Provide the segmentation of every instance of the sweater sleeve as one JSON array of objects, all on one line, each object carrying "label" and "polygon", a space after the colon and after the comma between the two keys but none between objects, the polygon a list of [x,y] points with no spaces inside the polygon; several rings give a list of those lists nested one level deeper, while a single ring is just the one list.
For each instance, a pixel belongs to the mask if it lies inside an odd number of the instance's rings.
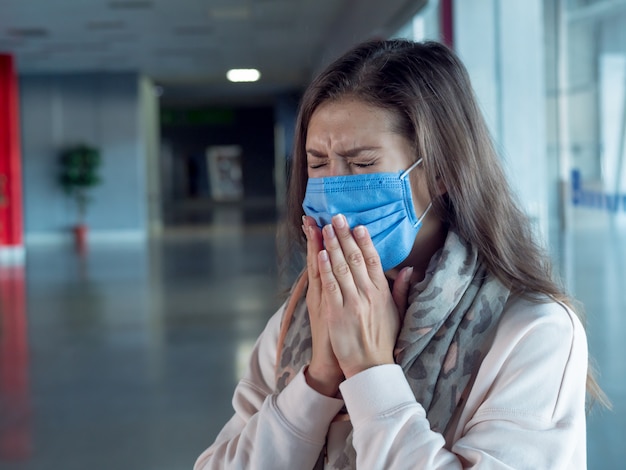
[{"label": "sweater sleeve", "polygon": [[578,319],[568,310],[556,303],[536,305],[525,302],[519,302],[509,308],[501,321],[492,346],[481,366],[453,436],[447,444],[444,436],[431,430],[424,409],[417,403],[399,366],[393,365],[378,366],[353,376],[340,386],[354,429],[353,441],[357,454],[357,468],[380,469],[426,468],[435,469],[479,468],[484,469],[586,469],[585,448],[585,386],[587,366],[587,348],[584,330]]},{"label": "sweater sleeve", "polygon": [[193,470],[223,469],[313,468],[324,444],[329,424],[343,405],[343,401],[321,395],[307,385],[302,369],[280,394],[275,393],[275,356],[283,308],[270,319],[255,345],[246,372],[236,387],[232,402],[235,413],[220,432],[212,445],[199,456]]}]

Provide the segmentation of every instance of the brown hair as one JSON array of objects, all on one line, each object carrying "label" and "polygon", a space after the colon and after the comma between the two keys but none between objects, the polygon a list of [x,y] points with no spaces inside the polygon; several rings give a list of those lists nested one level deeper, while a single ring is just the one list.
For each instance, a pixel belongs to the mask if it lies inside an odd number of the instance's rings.
[{"label": "brown hair", "polygon": [[[514,199],[480,110],[477,105],[466,69],[453,52],[444,45],[434,42],[417,43],[405,40],[363,42],[335,61],[312,82],[303,96],[297,122],[288,194],[287,220],[288,240],[303,248],[305,240],[301,231],[302,204],[307,180],[306,150],[305,146],[309,121],[319,104],[350,97],[392,112],[397,118],[398,132],[412,142],[416,152],[415,159],[422,158],[430,195],[439,195],[438,187],[442,182],[448,192],[433,198],[433,210],[442,221],[475,246],[488,269],[513,292],[536,300],[548,297],[571,306],[572,302],[561,287],[553,280],[550,260],[535,241],[530,222]],[[591,395],[602,399],[601,392],[590,375],[588,386]]]}]

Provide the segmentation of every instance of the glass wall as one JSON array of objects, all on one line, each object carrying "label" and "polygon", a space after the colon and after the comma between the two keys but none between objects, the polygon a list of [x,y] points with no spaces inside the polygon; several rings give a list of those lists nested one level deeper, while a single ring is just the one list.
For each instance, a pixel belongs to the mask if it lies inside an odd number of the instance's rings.
[{"label": "glass wall", "polygon": [[[586,308],[602,322],[604,312],[613,310],[605,303],[611,299],[617,299],[623,311],[626,306],[626,295],[621,287],[619,293],[610,290],[614,282],[626,286],[626,275],[624,269],[626,242],[626,169],[624,165],[626,144],[626,0],[569,0],[562,3],[557,15],[561,32],[557,41],[557,49],[560,56],[560,69],[557,73],[557,141],[559,166],[567,187],[563,198],[564,234],[562,253],[567,277],[573,289],[583,297],[592,285],[594,304]],[[579,264],[582,257],[591,261],[586,267]]]},{"label": "glass wall", "polygon": [[[614,1],[568,0],[564,20],[565,34],[561,45],[565,50],[567,66],[561,83],[567,102],[568,113],[564,122],[567,127],[564,137],[567,141],[567,152],[562,156],[565,164],[569,164],[573,173],[573,202],[575,206],[601,210],[607,217],[602,217],[604,222],[617,221],[622,226],[626,212],[626,170],[623,164],[624,158],[626,114],[626,1]],[[583,218],[579,212],[574,222]]]},{"label": "glass wall", "polygon": [[[536,171],[515,173],[530,181],[518,185],[547,185],[533,190],[543,192],[546,217],[541,228],[556,265],[568,285],[574,289],[574,265],[571,257],[576,251],[572,234],[600,230],[601,236],[620,235],[626,225],[626,166],[623,161],[626,150],[626,0],[543,0],[543,49],[533,52],[545,66],[536,69],[545,71],[545,116],[540,117],[545,123],[545,159],[541,159],[542,170],[548,177],[538,181]],[[470,7],[459,1],[455,2],[455,31],[464,30],[455,45],[468,67],[495,139],[505,155],[514,153],[514,148],[507,146],[501,129],[514,119],[513,113],[508,113],[501,103],[491,105],[484,88],[495,89],[501,101],[506,91],[504,67],[511,62],[511,53],[522,54],[525,48],[531,47],[527,37],[505,52],[500,44],[491,55],[483,30],[492,28],[497,43],[504,37],[511,43],[515,41],[502,32],[512,28],[510,12],[504,10],[505,2],[473,0]],[[399,30],[396,36],[419,40],[440,38],[440,1],[432,0],[410,21]],[[468,46],[462,42],[471,38],[482,38],[485,61],[477,66],[475,58],[465,53]],[[531,193],[522,191],[519,195],[524,205],[524,197]],[[475,19],[467,19],[468,13],[475,14]],[[528,8],[520,12],[532,15]]]},{"label": "glass wall", "polygon": [[589,350],[597,366],[599,382],[613,403],[613,413],[597,411],[588,417],[588,468],[623,468],[624,452],[623,446],[626,429],[626,378],[622,358],[626,350],[623,337],[626,332],[626,173],[624,162],[626,147],[626,0],[561,0],[555,10],[559,32],[555,46],[559,65],[556,75],[558,111],[555,115],[559,168],[568,189],[563,194],[562,266],[570,289],[583,306],[587,319]]}]

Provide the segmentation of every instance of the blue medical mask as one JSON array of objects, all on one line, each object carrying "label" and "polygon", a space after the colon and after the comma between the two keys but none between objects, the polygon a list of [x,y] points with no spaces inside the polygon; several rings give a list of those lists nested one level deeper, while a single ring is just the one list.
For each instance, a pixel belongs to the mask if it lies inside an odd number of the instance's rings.
[{"label": "blue medical mask", "polygon": [[410,182],[408,175],[411,170],[421,163],[420,159],[403,172],[393,173],[379,173],[313,178],[309,178],[303,203],[304,214],[313,217],[320,228],[331,223],[332,216],[343,213],[351,229],[359,225],[366,227],[379,254],[384,271],[394,268],[407,258],[412,249],[417,234],[422,225],[422,221],[432,204],[431,203],[418,220],[413,204]]}]

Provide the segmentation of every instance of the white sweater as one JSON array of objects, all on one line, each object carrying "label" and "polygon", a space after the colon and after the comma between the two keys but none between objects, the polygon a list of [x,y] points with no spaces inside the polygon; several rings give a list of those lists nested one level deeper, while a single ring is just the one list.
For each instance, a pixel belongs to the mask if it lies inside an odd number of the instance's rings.
[{"label": "white sweater", "polygon": [[[340,387],[342,400],[323,396],[308,386],[302,370],[279,395],[275,393],[275,357],[283,307],[271,318],[256,344],[246,373],[237,386],[233,398],[234,415],[223,428],[212,445],[200,455],[193,469],[273,469],[306,470],[312,468],[326,443],[328,456],[326,468],[330,468],[335,456],[342,450],[347,434],[354,428],[353,440],[359,469],[452,469],[469,468],[492,469],[586,469],[585,390],[587,366],[587,347],[584,329],[576,316],[558,303],[537,304],[518,298],[511,298],[506,305],[497,329],[493,344],[482,363],[462,411],[445,436],[431,430],[423,407],[417,403],[399,365],[383,365],[366,370],[343,382]],[[345,402],[351,421],[332,421]]]}]

